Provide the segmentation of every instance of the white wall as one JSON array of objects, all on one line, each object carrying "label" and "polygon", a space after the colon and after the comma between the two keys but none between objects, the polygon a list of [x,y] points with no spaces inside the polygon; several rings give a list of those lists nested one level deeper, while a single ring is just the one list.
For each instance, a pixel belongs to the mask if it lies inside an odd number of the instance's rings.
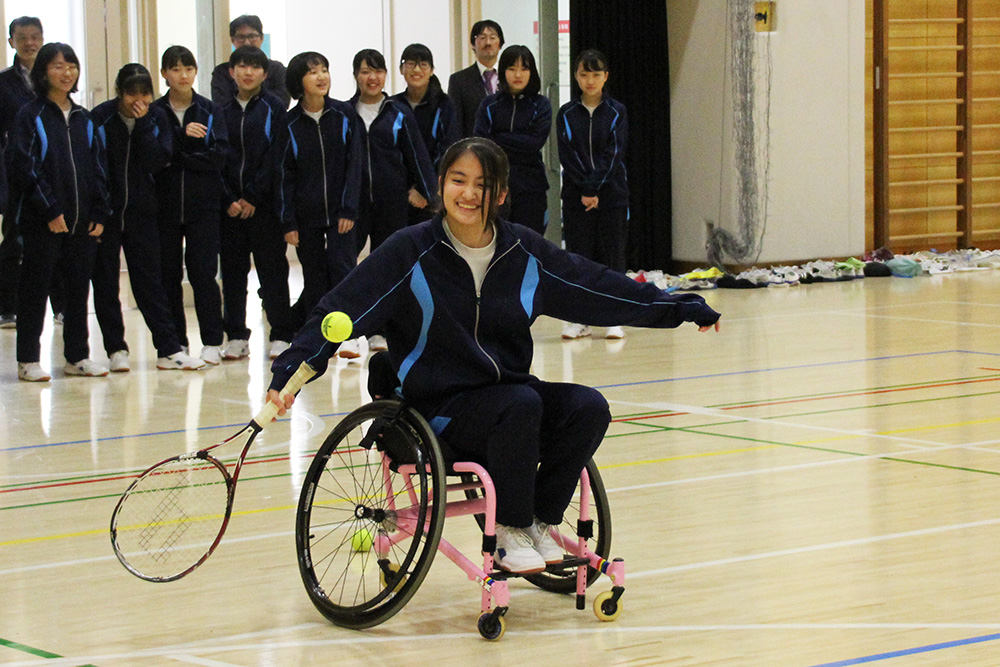
[{"label": "white wall", "polygon": [[[825,257],[858,255],[864,252],[864,92],[865,0],[825,3],[812,0],[778,0],[776,14],[778,31],[757,40],[771,39],[772,60],[770,197],[760,264]],[[728,65],[726,0],[667,0],[670,56],[673,193],[673,239],[675,260],[705,262],[705,219],[711,220],[736,233],[730,87],[726,72]]]}]

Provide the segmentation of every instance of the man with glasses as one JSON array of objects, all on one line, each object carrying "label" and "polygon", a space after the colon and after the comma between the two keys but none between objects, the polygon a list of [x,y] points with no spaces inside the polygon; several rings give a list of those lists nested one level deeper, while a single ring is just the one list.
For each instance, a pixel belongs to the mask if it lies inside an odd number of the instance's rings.
[{"label": "man with glasses", "polygon": [[[251,46],[259,49],[263,49],[264,34],[261,19],[255,15],[241,15],[231,21],[229,29],[231,41],[234,47]],[[228,60],[216,66],[212,73],[211,86],[212,101],[221,106],[225,106],[237,95],[238,87],[231,75]],[[267,77],[262,88],[282,99],[287,107],[291,99],[285,85],[286,75],[286,68],[280,61],[270,60],[267,70]]]},{"label": "man with glasses", "polygon": [[[0,148],[7,145],[7,134],[19,109],[26,103],[34,99],[35,95],[30,83],[30,72],[38,52],[44,42],[41,20],[35,17],[22,16],[10,22],[8,44],[15,50],[14,64],[0,73]],[[16,327],[17,289],[21,256],[21,247],[13,216],[0,209],[3,216],[2,231],[4,239],[0,243],[0,328],[11,329]],[[57,311],[61,289],[55,296],[56,303],[52,308]]]},{"label": "man with glasses", "polygon": [[483,99],[487,96],[496,92],[498,83],[497,60],[504,41],[502,28],[497,22],[488,19],[477,22],[472,26],[470,40],[477,61],[469,67],[452,74],[449,80],[448,93],[453,102],[457,112],[462,137],[469,137],[473,135],[476,113]]}]

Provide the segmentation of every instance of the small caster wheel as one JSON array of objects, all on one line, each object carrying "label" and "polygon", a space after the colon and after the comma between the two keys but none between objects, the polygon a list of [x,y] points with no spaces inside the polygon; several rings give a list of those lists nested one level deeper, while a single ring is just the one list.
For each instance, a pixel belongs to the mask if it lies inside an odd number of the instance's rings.
[{"label": "small caster wheel", "polygon": [[609,622],[617,620],[622,611],[622,606],[620,602],[614,599],[614,593],[611,591],[606,591],[596,596],[593,606],[594,613],[599,620],[605,622]]},{"label": "small caster wheel", "polygon": [[497,641],[505,634],[505,620],[503,616],[495,616],[491,613],[484,613],[479,617],[477,626],[482,637],[490,641]]},{"label": "small caster wheel", "polygon": [[[388,588],[390,576],[395,577],[399,571],[399,567],[398,564],[392,563],[387,563],[382,566],[380,573],[380,583],[383,589]],[[407,580],[405,576],[400,577],[394,588],[393,593],[398,593]]]}]

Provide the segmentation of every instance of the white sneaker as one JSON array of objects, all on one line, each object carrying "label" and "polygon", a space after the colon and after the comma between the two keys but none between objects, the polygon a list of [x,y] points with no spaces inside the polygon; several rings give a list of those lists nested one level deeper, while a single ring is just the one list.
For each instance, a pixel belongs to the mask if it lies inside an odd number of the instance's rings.
[{"label": "white sneaker", "polygon": [[111,355],[109,359],[109,370],[112,372],[130,372],[129,353],[127,350],[118,350]]},{"label": "white sneaker", "polygon": [[535,549],[547,564],[557,564],[562,562],[565,553],[552,536],[550,532],[551,526],[535,518],[532,526],[523,530],[531,540]]},{"label": "white sneaker", "polygon": [[226,360],[238,360],[249,356],[249,348],[248,341],[244,339],[231,340],[224,346],[221,357]]},{"label": "white sneaker", "polygon": [[369,350],[372,352],[386,351],[388,348],[386,340],[382,335],[374,335],[368,339],[369,345]]},{"label": "white sneaker", "polygon": [[617,340],[625,338],[626,334],[622,327],[618,326],[610,327],[606,330],[605,337],[606,339]]},{"label": "white sneaker", "polygon": [[39,362],[29,362],[27,363],[18,363],[18,376],[19,380],[30,382],[48,382],[51,378],[50,374],[43,370]]},{"label": "white sneaker", "polygon": [[346,340],[340,345],[338,353],[339,358],[354,359],[361,357],[359,338]]},{"label": "white sneaker", "polygon": [[285,351],[290,348],[290,342],[280,340],[276,340],[271,343],[269,355],[271,359],[275,359]]},{"label": "white sneaker", "polygon": [[496,524],[496,533],[497,547],[494,556],[495,565],[507,571],[522,574],[538,573],[544,571],[546,564],[544,558],[535,550],[532,538],[527,534],[526,529],[517,528]]},{"label": "white sneaker", "polygon": [[157,358],[157,368],[161,370],[199,370],[205,368],[206,364],[203,360],[192,357],[182,351],[180,351],[166,357]]},{"label": "white sneaker", "polygon": [[202,349],[199,357],[206,363],[212,365],[219,365],[221,362],[221,350],[220,346],[205,345]]},{"label": "white sneaker", "polygon": [[108,367],[102,365],[88,358],[74,363],[68,362],[64,365],[64,371],[67,375],[87,377],[102,377],[108,375],[109,371]]},{"label": "white sneaker", "polygon": [[591,336],[591,330],[589,326],[573,323],[567,323],[564,327],[562,333],[562,338],[568,340],[578,339]]}]

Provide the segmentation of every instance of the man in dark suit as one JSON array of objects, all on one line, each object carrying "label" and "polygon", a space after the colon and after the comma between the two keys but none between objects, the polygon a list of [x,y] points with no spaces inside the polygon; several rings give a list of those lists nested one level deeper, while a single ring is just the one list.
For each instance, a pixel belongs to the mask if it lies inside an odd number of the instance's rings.
[{"label": "man in dark suit", "polygon": [[[15,51],[14,64],[0,73],[0,145],[6,146],[8,129],[12,127],[14,118],[22,105],[35,98],[35,93],[29,82],[29,75],[37,54],[44,42],[41,20],[35,17],[21,16],[10,23],[8,43]],[[0,209],[3,219],[2,228],[3,240],[0,244],[0,328],[14,328],[16,324],[17,287],[21,252],[14,216],[8,215],[6,210]],[[6,182],[2,185],[6,192]]]},{"label": "man in dark suit", "polygon": [[452,74],[449,80],[448,93],[456,108],[462,137],[472,137],[476,113],[482,100],[488,95],[497,92],[498,76],[496,69],[497,60],[504,43],[502,27],[496,22],[488,19],[476,22],[471,29],[470,41],[477,61],[469,67]]},{"label": "man in dark suit", "polygon": [[[234,47],[249,46],[262,49],[264,38],[262,23],[257,15],[241,15],[230,22],[230,38]],[[231,75],[229,61],[227,60],[213,69],[211,81],[211,100],[220,106],[224,106],[231,102],[238,92],[238,87]],[[291,98],[285,86],[286,68],[280,61],[268,60],[267,77],[264,82],[263,89],[279,97],[288,106]]]}]

